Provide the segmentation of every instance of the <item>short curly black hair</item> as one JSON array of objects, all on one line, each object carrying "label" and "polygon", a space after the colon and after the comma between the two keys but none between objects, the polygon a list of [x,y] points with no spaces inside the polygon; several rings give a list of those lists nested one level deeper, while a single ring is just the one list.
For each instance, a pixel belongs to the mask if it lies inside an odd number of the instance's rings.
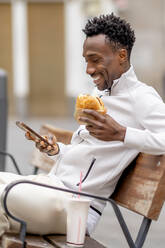
[{"label": "short curly black hair", "polygon": [[135,41],[135,34],[131,27],[129,23],[128,23],[123,19],[114,15],[112,12],[111,14],[107,15],[101,15],[98,17],[94,17],[91,19],[89,19],[83,31],[86,35],[86,37],[89,37],[100,34],[105,34],[106,37],[109,41],[114,49],[117,49],[123,47],[127,49],[128,55],[130,58],[131,51]]}]

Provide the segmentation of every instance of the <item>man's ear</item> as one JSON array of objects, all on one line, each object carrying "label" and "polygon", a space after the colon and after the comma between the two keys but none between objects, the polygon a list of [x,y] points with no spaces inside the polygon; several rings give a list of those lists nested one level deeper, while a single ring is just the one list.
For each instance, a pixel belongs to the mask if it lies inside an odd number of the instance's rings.
[{"label": "man's ear", "polygon": [[128,62],[128,53],[126,49],[123,48],[119,50],[119,54],[120,64],[122,64],[126,62],[127,60]]}]

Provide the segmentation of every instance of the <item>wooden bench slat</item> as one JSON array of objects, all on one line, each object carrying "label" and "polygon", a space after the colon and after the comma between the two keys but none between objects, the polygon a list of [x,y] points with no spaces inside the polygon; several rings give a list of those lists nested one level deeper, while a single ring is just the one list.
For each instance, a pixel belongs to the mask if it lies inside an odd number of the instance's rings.
[{"label": "wooden bench slat", "polygon": [[50,133],[56,136],[57,141],[60,142],[64,143],[65,144],[70,144],[73,133],[72,131],[67,130],[59,128],[57,128],[51,125],[47,124],[43,125],[42,124],[40,131],[41,135],[44,135]]},{"label": "wooden bench slat", "polygon": [[128,167],[124,172],[118,184],[112,197],[118,204],[126,208],[149,218],[155,220],[157,220],[164,202],[165,198],[165,156],[161,155],[162,156],[157,156],[145,154],[141,153],[138,157],[136,161],[135,161],[130,165]]},{"label": "wooden bench slat", "polygon": [[[22,242],[21,242],[18,234],[7,233],[2,236],[1,245],[0,247],[3,248],[22,248]],[[26,238],[27,245],[26,248],[54,248],[54,246],[50,244],[45,240],[44,240],[42,236],[34,235],[27,235]]]},{"label": "wooden bench slat", "polygon": [[[64,235],[56,235],[42,236],[44,237],[37,235],[27,235],[26,237],[27,247],[25,248],[66,248],[66,236]],[[0,248],[22,248],[22,244],[21,242],[18,234],[7,233],[2,236],[1,244]],[[95,240],[87,236],[86,236],[84,248],[105,248],[105,246],[104,246]]]},{"label": "wooden bench slat", "polygon": [[[49,236],[45,236],[56,246],[54,247],[61,248],[66,248],[66,236],[64,235],[51,235]],[[105,248],[105,246],[104,246],[95,240],[91,238],[88,236],[86,236],[85,241],[85,243],[84,248]]]}]

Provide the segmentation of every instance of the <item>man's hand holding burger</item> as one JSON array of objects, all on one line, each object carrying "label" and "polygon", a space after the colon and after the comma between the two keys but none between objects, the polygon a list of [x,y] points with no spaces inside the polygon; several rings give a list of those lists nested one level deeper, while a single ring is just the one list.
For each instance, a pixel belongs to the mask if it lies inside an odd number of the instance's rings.
[{"label": "man's hand holding burger", "polygon": [[87,129],[91,135],[98,139],[105,141],[124,141],[126,130],[126,128],[115,121],[112,117],[105,113],[107,111],[101,98],[93,96],[87,95],[82,95],[82,94],[77,97],[75,113],[75,117],[80,124],[85,124]]},{"label": "man's hand holding burger", "polygon": [[86,129],[89,131],[90,135],[91,135],[98,139],[105,141],[124,141],[126,130],[126,128],[121,125],[117,122],[110,116],[106,114],[104,115],[101,114],[94,110],[88,109],[84,109],[83,112],[89,116],[93,117],[92,118],[83,116],[80,117],[80,121],[86,123]]}]

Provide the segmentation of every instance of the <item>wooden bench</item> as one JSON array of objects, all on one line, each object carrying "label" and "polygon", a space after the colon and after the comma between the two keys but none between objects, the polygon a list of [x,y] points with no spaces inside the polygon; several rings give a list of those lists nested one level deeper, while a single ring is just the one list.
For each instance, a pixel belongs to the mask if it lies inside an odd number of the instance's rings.
[{"label": "wooden bench", "polygon": [[[66,236],[64,235],[49,235],[45,236],[33,235],[27,235],[26,238],[26,244],[27,242],[26,248],[66,248]],[[4,234],[2,237],[1,244],[0,248],[22,248],[22,243],[18,234],[14,234],[8,233],[9,234]],[[85,240],[85,243],[84,248],[106,248],[95,240],[87,236]]]},{"label": "wooden bench", "polygon": [[[157,220],[161,211],[165,198],[165,156],[161,155],[159,156],[144,154],[140,153],[137,157],[127,168],[122,175],[112,196],[106,200],[111,203],[124,234],[130,248],[141,248],[143,245],[149,229],[152,220]],[[139,214],[143,217],[141,225],[135,242],[133,240],[129,231],[126,223],[118,206],[121,206]],[[44,247],[45,242],[48,242],[50,246],[45,247],[57,247],[61,248],[65,247],[65,236],[54,235],[50,237],[51,236],[38,237],[34,236],[26,238],[28,248]],[[56,134],[57,140],[67,144],[69,143],[73,133],[65,131],[65,136],[63,130],[59,129],[55,129],[49,125],[44,125],[41,130],[41,134],[45,134],[49,132]],[[43,169],[50,170],[52,162],[51,159],[46,160],[47,159],[40,154],[36,152],[33,158],[33,164],[38,168]],[[15,248],[20,247],[21,244],[18,238],[14,235],[5,234],[2,238],[2,248]],[[87,237],[86,242],[84,247],[93,247],[100,248],[105,247],[89,237]],[[35,245],[30,244],[35,238]],[[49,166],[44,167],[45,161]],[[44,163],[40,163],[44,160]]]}]

